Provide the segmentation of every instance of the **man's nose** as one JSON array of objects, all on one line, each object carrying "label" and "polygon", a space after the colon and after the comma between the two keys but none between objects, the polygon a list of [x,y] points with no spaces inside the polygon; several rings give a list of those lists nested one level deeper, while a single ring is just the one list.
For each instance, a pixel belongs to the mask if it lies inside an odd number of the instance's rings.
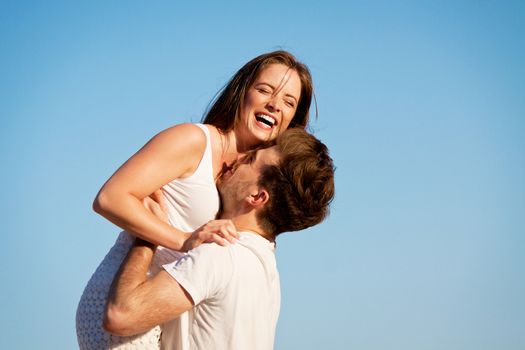
[{"label": "man's nose", "polygon": [[233,163],[233,167],[236,167],[247,162],[248,161],[249,153],[240,153],[242,154],[238,154],[234,162]]}]

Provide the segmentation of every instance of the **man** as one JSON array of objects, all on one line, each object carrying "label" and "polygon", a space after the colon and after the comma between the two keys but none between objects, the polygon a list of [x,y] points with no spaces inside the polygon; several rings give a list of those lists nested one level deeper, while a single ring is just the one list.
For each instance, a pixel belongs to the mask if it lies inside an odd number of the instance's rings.
[{"label": "man", "polygon": [[333,164],[325,145],[303,130],[291,129],[282,134],[271,147],[256,150],[245,157],[232,169],[226,172],[217,183],[222,202],[221,219],[230,219],[240,233],[238,242],[226,247],[210,244],[201,245],[176,262],[164,266],[164,270],[149,280],[146,275],[155,250],[151,244],[138,240],[130,252],[115,280],[107,307],[104,325],[109,332],[119,335],[134,335],[175,318],[190,308],[190,349],[272,349],[280,302],[279,279],[274,256],[275,237],[282,232],[300,230],[321,222],[328,214],[328,206],[334,196]]}]

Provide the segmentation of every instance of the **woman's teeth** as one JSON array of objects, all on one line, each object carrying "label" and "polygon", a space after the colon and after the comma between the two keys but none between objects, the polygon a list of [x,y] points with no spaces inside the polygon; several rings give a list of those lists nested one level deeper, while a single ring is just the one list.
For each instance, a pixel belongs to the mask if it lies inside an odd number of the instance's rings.
[{"label": "woman's teeth", "polygon": [[256,116],[256,120],[269,126],[269,127],[273,127],[274,126],[276,122],[274,118],[270,116],[263,114],[257,114]]}]

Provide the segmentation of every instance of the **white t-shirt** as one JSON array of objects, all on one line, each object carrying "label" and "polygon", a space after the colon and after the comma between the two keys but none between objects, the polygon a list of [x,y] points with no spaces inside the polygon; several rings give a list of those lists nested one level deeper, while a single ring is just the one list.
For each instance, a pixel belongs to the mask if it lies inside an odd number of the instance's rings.
[{"label": "white t-shirt", "polygon": [[246,232],[242,232],[238,243],[224,247],[214,244],[204,244],[194,249],[174,263],[164,265],[164,269],[189,293],[196,306],[190,311],[190,349],[233,349],[268,350],[273,348],[275,331],[280,305],[280,286],[274,251],[274,244],[257,234]]}]

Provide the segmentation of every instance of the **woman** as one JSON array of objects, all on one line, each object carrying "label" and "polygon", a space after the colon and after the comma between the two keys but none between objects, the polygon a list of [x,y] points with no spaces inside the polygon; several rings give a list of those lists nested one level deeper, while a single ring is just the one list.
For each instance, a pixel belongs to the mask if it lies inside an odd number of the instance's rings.
[{"label": "woman", "polygon": [[[149,241],[159,246],[151,268],[152,273],[158,271],[163,264],[174,260],[182,253],[204,242],[214,241],[220,244],[233,241],[237,233],[229,221],[213,220],[220,204],[214,181],[224,167],[236,160],[238,156],[275,137],[289,127],[306,127],[309,117],[309,109],[313,92],[311,77],[307,67],[285,51],[276,51],[256,57],[241,68],[232,78],[210,108],[202,124],[181,124],[163,131],[154,137],[122,166],[104,185],[95,199],[94,210],[125,230],[92,276],[81,298],[77,311],[77,334],[80,349],[115,349],[160,348],[160,327],[156,327],[148,332],[134,337],[118,337],[107,334],[102,328],[102,317],[111,281],[132,243],[132,238],[128,233]],[[142,200],[162,186],[169,218],[169,224],[160,220],[143,207]],[[182,317],[168,328],[180,331],[188,320]],[[183,333],[169,332],[169,337],[184,344],[186,340]]]}]

